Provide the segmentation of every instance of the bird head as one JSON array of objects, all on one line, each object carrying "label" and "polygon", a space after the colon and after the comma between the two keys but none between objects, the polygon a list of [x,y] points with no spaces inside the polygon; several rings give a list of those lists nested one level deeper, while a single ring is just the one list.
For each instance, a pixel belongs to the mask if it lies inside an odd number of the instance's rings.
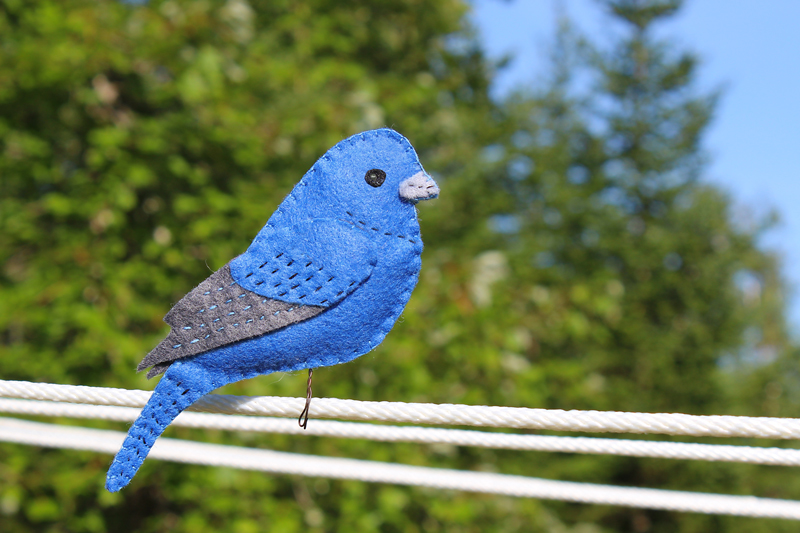
[{"label": "bird head", "polygon": [[306,211],[299,216],[314,218],[337,218],[361,224],[365,227],[385,230],[400,231],[418,229],[415,205],[419,201],[435,198],[439,192],[438,186],[424,170],[414,149],[406,138],[393,130],[384,128],[360,133],[338,143],[316,162],[291,194],[295,199],[295,207]]}]

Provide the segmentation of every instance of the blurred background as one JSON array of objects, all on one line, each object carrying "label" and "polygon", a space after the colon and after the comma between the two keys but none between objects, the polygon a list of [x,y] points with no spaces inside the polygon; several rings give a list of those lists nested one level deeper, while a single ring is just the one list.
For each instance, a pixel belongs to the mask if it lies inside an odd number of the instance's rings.
[{"label": "blurred background", "polygon": [[[281,1],[251,0],[88,1],[0,0],[0,379],[146,389],[154,387],[134,366],[167,332],[161,318],[183,294],[244,249],[293,185],[334,142],[365,129],[389,125],[409,138],[442,188],[441,199],[419,205],[425,247],[421,280],[402,318],[380,347],[350,364],[315,371],[315,395],[370,400],[759,416],[800,416],[800,353],[790,279],[797,281],[797,164],[797,106],[796,41],[780,39],[793,20],[789,1],[729,10],[727,4],[654,0],[581,0],[541,3],[450,0]],[[147,461],[130,487],[113,495],[102,487],[110,456],[0,443],[0,532],[192,531],[573,532],[789,532],[797,527],[790,522],[625,509],[286,476]],[[172,427],[167,436],[289,451],[610,484],[800,499],[797,472],[779,467],[509,451],[195,430]],[[302,396],[306,375],[269,375],[220,389],[225,394]],[[125,424],[56,420],[65,424],[124,429]],[[787,446],[793,443],[731,440],[735,443]],[[751,54],[730,54],[726,41]]]}]

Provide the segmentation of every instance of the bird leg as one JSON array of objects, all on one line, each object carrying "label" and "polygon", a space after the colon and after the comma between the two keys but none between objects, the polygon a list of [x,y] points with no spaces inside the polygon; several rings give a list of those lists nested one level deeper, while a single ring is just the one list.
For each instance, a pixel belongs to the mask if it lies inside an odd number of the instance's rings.
[{"label": "bird leg", "polygon": [[309,368],[309,371],[307,385],[307,393],[305,406],[298,419],[299,426],[306,430],[308,420],[311,398],[312,400],[312,381],[313,369]]}]

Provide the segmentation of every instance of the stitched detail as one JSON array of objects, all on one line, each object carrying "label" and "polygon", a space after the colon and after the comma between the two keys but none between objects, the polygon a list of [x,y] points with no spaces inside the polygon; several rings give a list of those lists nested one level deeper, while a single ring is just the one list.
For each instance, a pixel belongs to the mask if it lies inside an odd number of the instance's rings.
[{"label": "stitched detail", "polygon": [[[335,256],[330,257],[335,267],[349,270],[349,262],[353,261],[353,267],[358,274],[356,283],[348,287],[350,280],[343,279],[307,255],[319,252],[312,243],[307,252],[294,248],[285,250],[279,261],[274,260],[278,252],[267,252],[269,261],[264,262],[264,256],[259,255],[259,248],[256,241],[254,248],[231,262],[232,275],[241,282],[242,287],[267,297],[297,303],[303,302],[312,305],[330,305],[356,289],[361,280],[366,279],[374,262],[373,256],[365,255],[363,263],[364,267],[360,267],[361,263],[356,256],[348,258],[349,252],[342,256],[345,262],[339,266]],[[329,242],[331,227],[325,225],[334,221],[320,222],[308,222],[309,226],[320,227],[321,243]],[[291,242],[291,236],[284,236],[280,238],[276,237],[273,245],[281,245],[285,242]],[[316,273],[328,270],[324,279]],[[269,233],[269,223],[261,233]],[[265,265],[261,270],[256,269],[257,265]],[[356,246],[357,253],[363,253]],[[251,253],[254,258],[248,258]],[[336,242],[335,236],[332,242]],[[342,294],[336,295],[343,290]],[[326,299],[325,303],[320,301]]]},{"label": "stitched detail", "polygon": [[[417,240],[409,238],[404,235],[400,235],[396,235],[399,239],[406,240],[412,244],[416,244]],[[355,221],[351,221],[344,219],[339,219],[340,221],[348,223],[348,224],[355,225],[356,223]],[[370,229],[376,232],[381,232],[381,229],[378,227],[370,227]],[[356,216],[350,211],[344,211],[347,215],[353,218]],[[385,236],[393,236],[394,234],[390,232],[386,231],[382,233]],[[365,222],[361,220],[357,220],[357,223],[362,225],[366,226]]]},{"label": "stitched detail", "polygon": [[[142,368],[154,366],[149,375],[156,375],[166,369],[172,361],[209,350],[216,347],[263,334],[317,314],[324,309],[316,305],[307,306],[303,312],[297,305],[272,299],[244,290],[237,284],[231,282],[230,269],[226,266],[204,283],[213,283],[213,287],[207,288],[202,286],[188,295],[182,308],[180,303],[164,318],[173,328],[167,338],[142,361]],[[202,308],[199,315],[195,313],[187,314],[186,307],[198,298],[209,299],[207,306]],[[239,306],[230,306],[234,301],[241,302]],[[288,309],[293,310],[290,314],[282,313]],[[303,289],[303,301],[308,300]],[[307,271],[302,278],[310,277]],[[317,266],[309,265],[316,272]],[[307,260],[298,265],[311,263]],[[203,316],[202,321],[194,317]],[[308,292],[320,284],[315,284]],[[302,279],[297,276],[294,281]],[[221,287],[223,291],[216,291]]]}]

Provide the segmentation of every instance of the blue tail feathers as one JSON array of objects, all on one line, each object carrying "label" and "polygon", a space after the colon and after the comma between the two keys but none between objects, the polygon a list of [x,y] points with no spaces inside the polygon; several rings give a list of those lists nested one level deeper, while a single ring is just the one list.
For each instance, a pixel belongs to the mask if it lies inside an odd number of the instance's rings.
[{"label": "blue tail feathers", "polygon": [[131,428],[120,450],[115,457],[107,473],[106,488],[111,492],[117,492],[126,486],[136,474],[157,439],[171,422],[184,410],[204,395],[218,387],[210,384],[211,380],[180,371],[180,365],[174,364],[159,382],[150,399]]}]

